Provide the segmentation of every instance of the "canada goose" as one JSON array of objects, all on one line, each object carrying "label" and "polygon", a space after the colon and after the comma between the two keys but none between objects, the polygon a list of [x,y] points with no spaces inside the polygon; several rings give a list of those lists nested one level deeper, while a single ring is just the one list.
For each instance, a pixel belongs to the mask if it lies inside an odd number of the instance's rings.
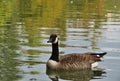
[{"label": "canada goose", "polygon": [[79,53],[73,53],[64,55],[59,57],[59,53],[58,42],[58,38],[56,34],[51,34],[49,40],[48,39],[47,43],[52,43],[52,54],[48,61],[47,62],[47,68],[55,70],[73,70],[86,69],[90,69],[97,66],[97,62],[101,61],[101,59],[106,53],[107,52],[102,53],[99,53],[89,52],[81,54]]}]

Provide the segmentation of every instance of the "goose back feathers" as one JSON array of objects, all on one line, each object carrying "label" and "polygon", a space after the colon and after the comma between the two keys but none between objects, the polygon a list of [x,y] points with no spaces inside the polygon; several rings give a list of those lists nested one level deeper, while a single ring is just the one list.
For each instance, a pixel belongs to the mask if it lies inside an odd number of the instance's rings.
[{"label": "goose back feathers", "polygon": [[60,70],[72,70],[87,69],[91,69],[92,67],[96,67],[92,64],[96,63],[95,64],[100,61],[101,61],[101,59],[106,53],[107,52],[101,53],[99,53],[89,52],[81,54],[82,53],[74,53],[68,54],[61,56],[59,56],[58,42],[58,38],[56,34],[52,34],[49,39],[48,43],[52,43],[52,54],[47,63],[47,68],[51,69]]}]

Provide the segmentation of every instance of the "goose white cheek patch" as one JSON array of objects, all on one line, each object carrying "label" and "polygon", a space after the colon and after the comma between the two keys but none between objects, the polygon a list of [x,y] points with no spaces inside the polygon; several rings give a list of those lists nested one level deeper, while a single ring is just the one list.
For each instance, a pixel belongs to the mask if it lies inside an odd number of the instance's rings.
[{"label": "goose white cheek patch", "polygon": [[58,37],[56,37],[55,41],[52,43],[57,43],[58,41]]}]

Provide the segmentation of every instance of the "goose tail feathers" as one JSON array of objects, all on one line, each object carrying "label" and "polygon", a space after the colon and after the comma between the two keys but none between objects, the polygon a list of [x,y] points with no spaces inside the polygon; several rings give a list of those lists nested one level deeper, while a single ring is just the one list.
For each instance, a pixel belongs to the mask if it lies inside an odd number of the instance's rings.
[{"label": "goose tail feathers", "polygon": [[94,55],[101,58],[102,57],[108,53],[106,52],[102,52],[104,53],[95,53],[91,55]]}]

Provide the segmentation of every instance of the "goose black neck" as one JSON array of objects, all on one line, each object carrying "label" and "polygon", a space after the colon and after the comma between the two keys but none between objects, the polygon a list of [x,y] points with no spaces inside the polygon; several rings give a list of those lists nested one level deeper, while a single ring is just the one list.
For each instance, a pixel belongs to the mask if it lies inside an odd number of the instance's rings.
[{"label": "goose black neck", "polygon": [[59,62],[59,53],[58,42],[54,44],[52,44],[52,54],[50,58],[52,60]]}]

